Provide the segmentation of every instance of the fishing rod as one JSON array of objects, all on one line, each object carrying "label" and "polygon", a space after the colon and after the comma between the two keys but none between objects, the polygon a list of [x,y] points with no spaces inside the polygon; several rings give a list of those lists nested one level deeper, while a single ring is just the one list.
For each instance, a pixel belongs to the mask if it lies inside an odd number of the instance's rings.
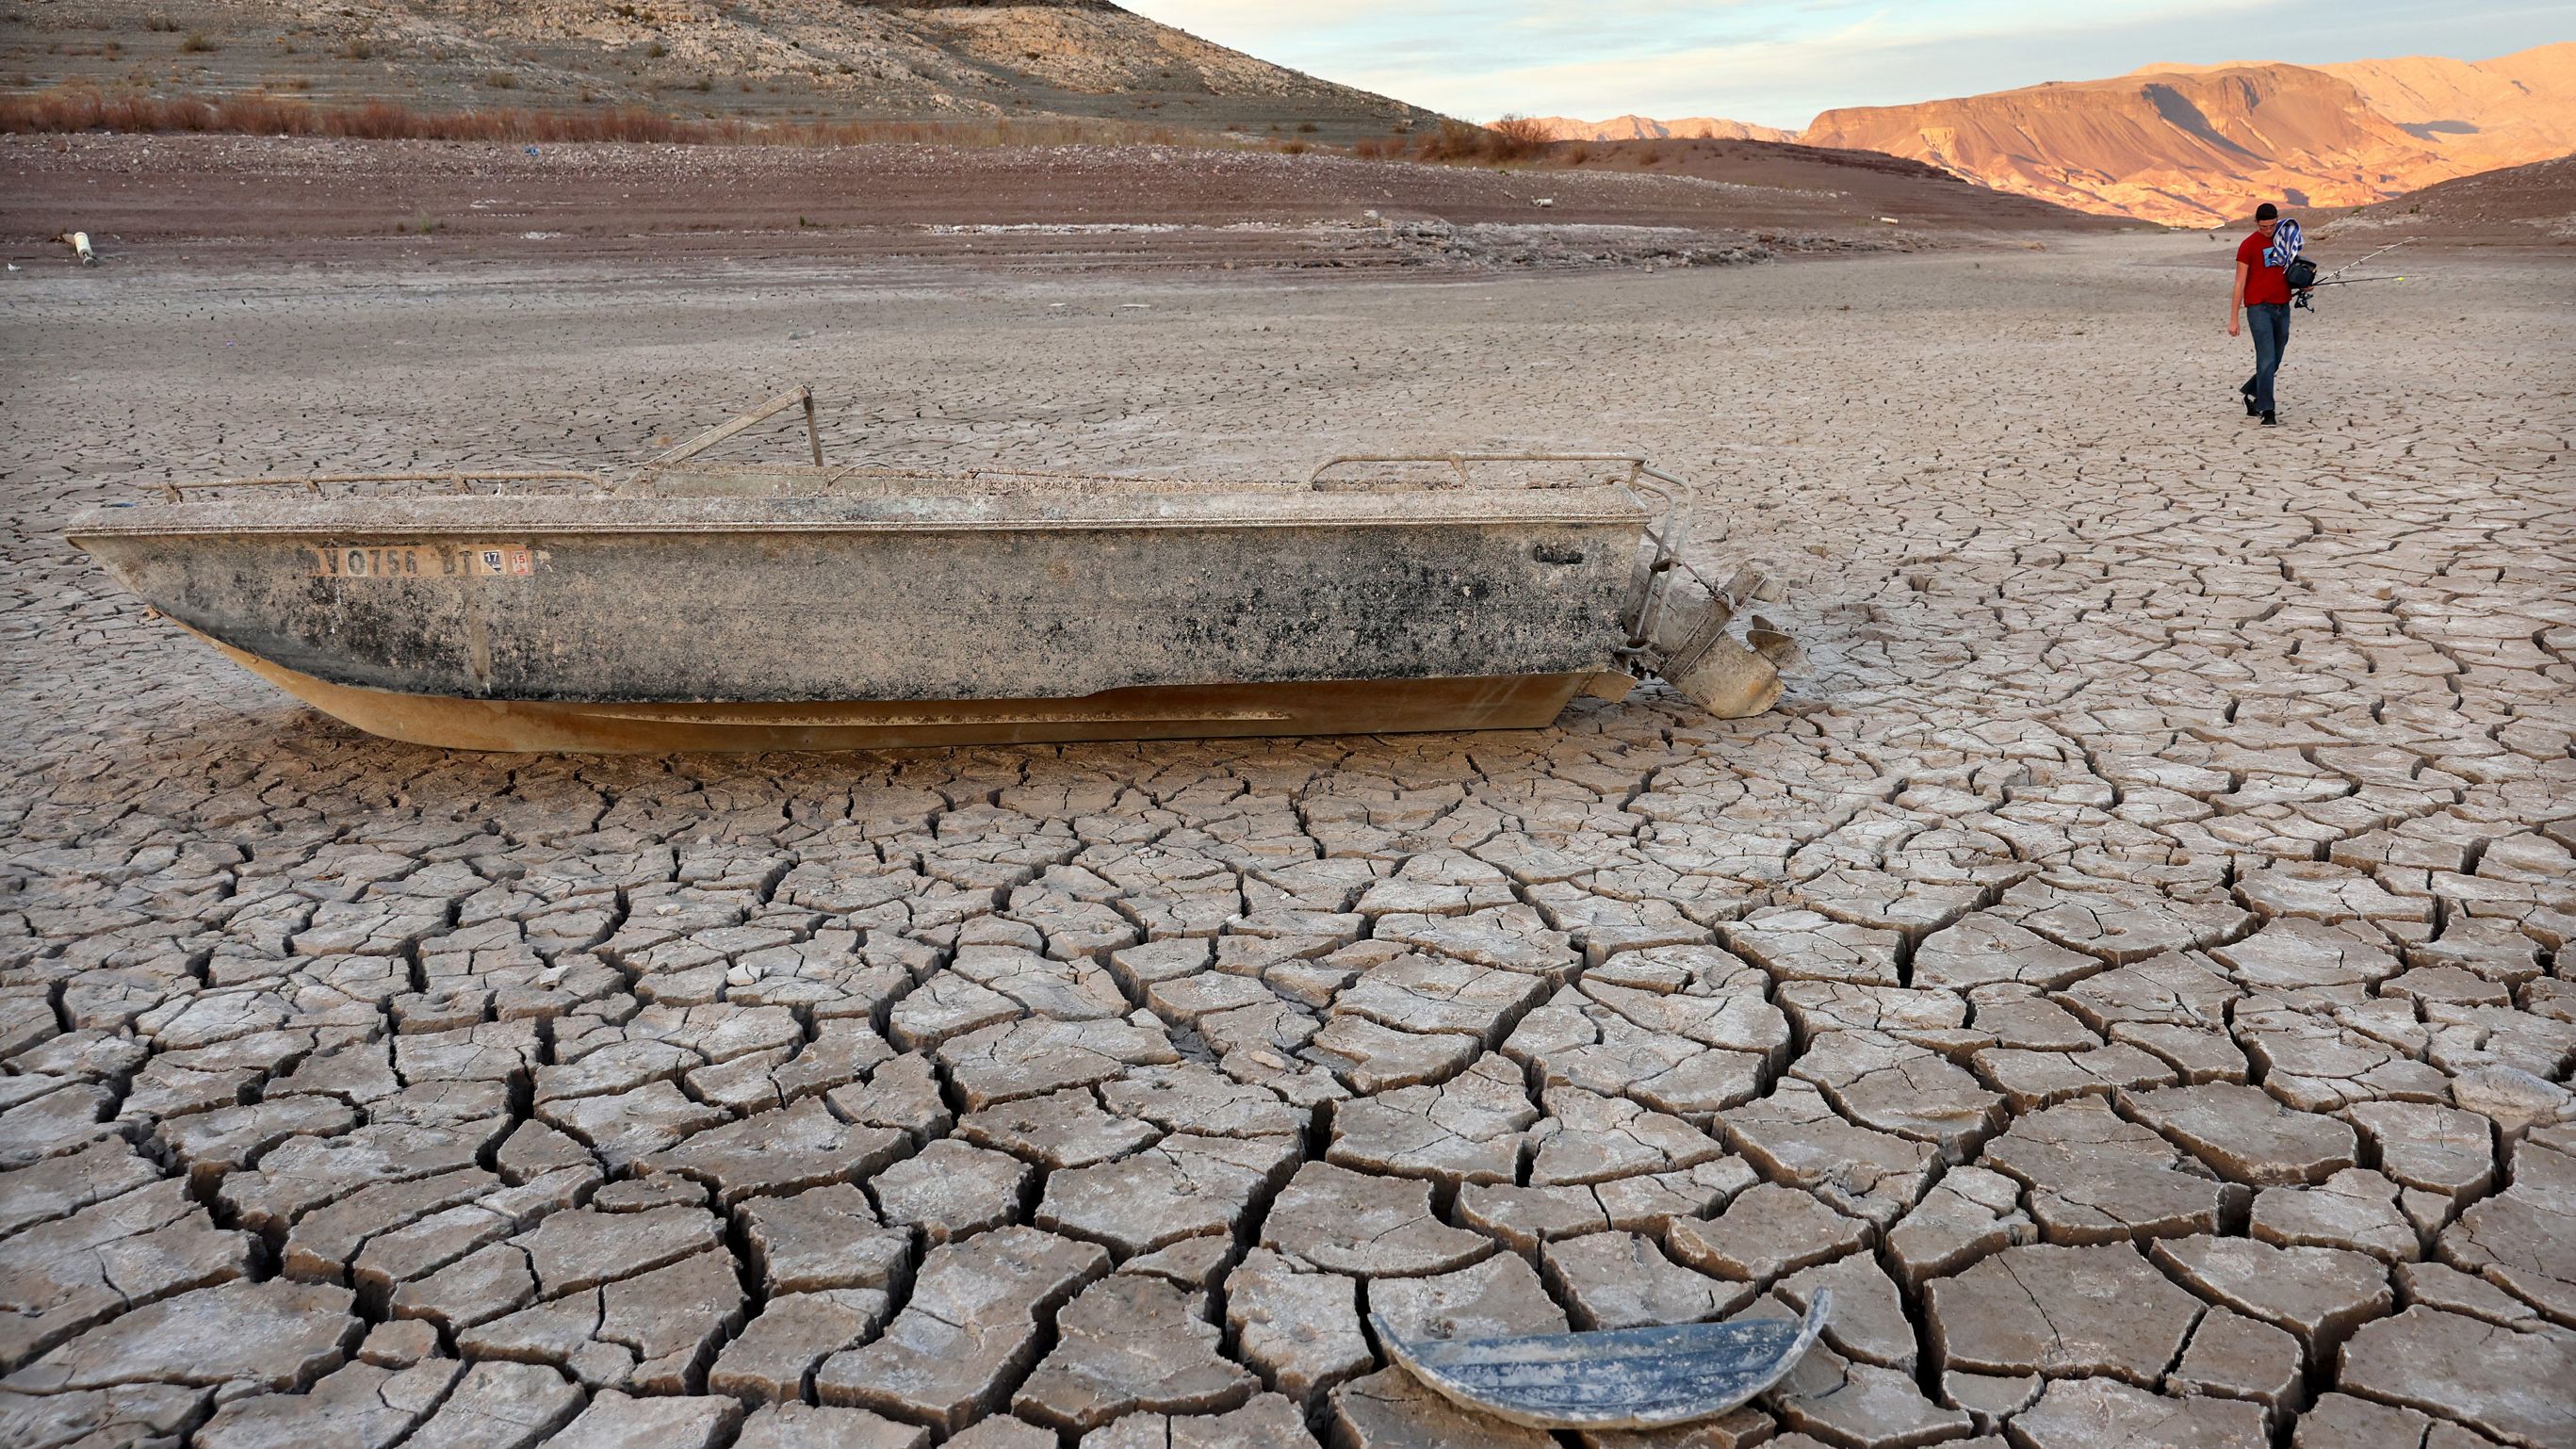
[{"label": "fishing rod", "polygon": [[[2415,238],[2401,238],[2329,273],[2312,285],[2325,285],[2331,283],[2345,272],[2352,270],[2390,251],[2411,243]],[[2388,278],[2375,280],[2399,280],[2403,278]]]},{"label": "fishing rod", "polygon": [[2344,273],[2351,271],[2390,251],[2411,243],[2414,238],[2402,238],[2302,285],[2294,285],[2293,306],[2300,309],[2314,311],[2311,295],[2314,289],[2328,286],[2405,280],[2405,276],[2369,277],[2344,277]]}]

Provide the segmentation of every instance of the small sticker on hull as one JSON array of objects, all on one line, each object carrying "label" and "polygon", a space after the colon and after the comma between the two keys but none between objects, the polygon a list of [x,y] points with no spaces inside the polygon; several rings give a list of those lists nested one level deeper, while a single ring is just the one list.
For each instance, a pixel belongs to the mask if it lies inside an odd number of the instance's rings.
[{"label": "small sticker on hull", "polygon": [[459,550],[461,565],[460,572],[484,576],[528,576],[534,572],[532,550],[519,547],[472,545]]},{"label": "small sticker on hull", "polygon": [[345,579],[378,579],[473,576],[488,577],[528,577],[535,572],[536,555],[529,547],[475,544],[456,546],[311,547],[313,577]]}]

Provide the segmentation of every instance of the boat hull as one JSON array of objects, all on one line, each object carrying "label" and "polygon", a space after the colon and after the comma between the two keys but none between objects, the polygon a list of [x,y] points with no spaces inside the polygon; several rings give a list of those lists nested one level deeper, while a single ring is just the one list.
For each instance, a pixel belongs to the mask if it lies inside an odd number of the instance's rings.
[{"label": "boat hull", "polygon": [[324,713],[373,735],[437,748],[505,752],[626,753],[878,750],[1119,740],[1368,734],[1545,727],[1579,694],[1619,699],[1635,681],[1619,673],[1134,687],[1063,700],[728,702],[699,703],[518,701],[412,694],[331,683],[205,638],[207,644],[245,669]]},{"label": "boat hull", "polygon": [[1623,626],[1645,515],[1620,489],[1580,489],[1390,497],[1303,492],[885,492],[832,497],[456,497],[205,504],[92,512],[68,532],[143,600],[253,672],[361,730],[419,743],[467,749],[613,751],[887,748],[972,743],[1467,730],[1543,726],[1581,689],[1621,690]]}]

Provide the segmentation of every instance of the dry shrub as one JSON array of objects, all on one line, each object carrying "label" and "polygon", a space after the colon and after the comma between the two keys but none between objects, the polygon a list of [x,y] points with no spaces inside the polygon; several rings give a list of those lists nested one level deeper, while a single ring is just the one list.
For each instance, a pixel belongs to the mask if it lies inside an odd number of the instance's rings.
[{"label": "dry shrub", "polygon": [[[1421,134],[1413,141],[1412,154],[1417,159],[1432,163],[1494,165],[1528,162],[1548,157],[1553,147],[1540,123],[1529,117],[1508,114],[1489,128],[1443,118],[1435,130]],[[1399,139],[1392,154],[1402,154],[1402,144]]]},{"label": "dry shrub", "polygon": [[1486,156],[1489,134],[1483,128],[1443,117],[1435,130],[1424,133],[1415,140],[1414,152],[1418,159],[1436,162],[1478,161]]},{"label": "dry shrub", "polygon": [[1544,126],[1534,118],[1516,114],[1506,114],[1486,129],[1494,139],[1490,154],[1498,161],[1520,161],[1541,154],[1552,142]]},{"label": "dry shrub", "polygon": [[307,104],[298,100],[262,95],[246,95],[227,98],[214,106],[202,129],[219,131],[270,134],[296,134],[306,123]]},{"label": "dry shrub", "polygon": [[759,124],[738,119],[684,120],[637,107],[563,111],[494,108],[447,112],[424,111],[386,100],[332,107],[266,94],[171,98],[107,93],[85,86],[0,96],[0,133],[56,133],[102,130],[122,132],[201,132],[329,137],[366,140],[431,140],[560,144],[594,142],[775,145],[815,147],[902,144],[975,147],[1097,145],[1223,146],[1221,140],[1161,127],[1106,121],[832,122]]}]

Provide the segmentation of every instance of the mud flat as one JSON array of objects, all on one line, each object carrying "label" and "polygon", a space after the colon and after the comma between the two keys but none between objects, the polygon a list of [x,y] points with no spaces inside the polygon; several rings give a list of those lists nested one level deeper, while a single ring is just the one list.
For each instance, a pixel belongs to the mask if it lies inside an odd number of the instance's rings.
[{"label": "mud flat", "polygon": [[[2242,419],[2210,242],[2180,235],[1775,266],[1445,279],[1063,277],[808,259],[272,265],[142,258],[84,273],[47,258],[1,280],[0,479],[11,517],[0,605],[0,1301],[0,1443],[304,1442],[573,1443],[1152,1444],[1519,1444],[1413,1386],[1360,1329],[1373,1310],[1410,1338],[1795,1312],[1829,1288],[1827,1346],[1716,1442],[2190,1444],[2576,1443],[2563,1386],[2576,1365],[2576,967],[2576,588],[2566,264],[2459,254],[2297,324],[2278,430]],[[435,753],[360,737],[301,709],[147,617],[59,541],[62,519],[176,474],[623,462],[797,379],[817,384],[833,457],[1265,475],[1363,446],[1640,448],[1704,481],[1701,549],[1770,567],[1809,659],[1779,714],[1713,725],[1658,689],[1505,734],[754,757],[527,758]]]},{"label": "mud flat", "polygon": [[2028,244],[2131,227],[1968,184],[1886,156],[1745,143],[1678,144],[1651,168],[1634,148],[1604,147],[1589,167],[1499,169],[1177,146],[836,147],[595,144],[526,147],[485,143],[86,133],[0,137],[0,251],[21,262],[54,254],[57,234],[86,229],[110,260],[423,266],[477,261],[950,260],[996,269],[1440,271],[1736,263],[1770,255],[1817,256]]}]

